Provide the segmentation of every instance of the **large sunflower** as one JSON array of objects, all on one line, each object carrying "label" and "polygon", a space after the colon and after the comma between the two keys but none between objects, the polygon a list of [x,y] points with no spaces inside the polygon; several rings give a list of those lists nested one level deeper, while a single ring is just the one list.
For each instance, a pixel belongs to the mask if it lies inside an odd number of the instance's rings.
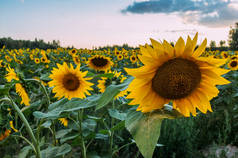
[{"label": "large sunflower", "polygon": [[207,40],[205,39],[199,47],[195,49],[197,41],[197,33],[193,40],[188,36],[186,44],[182,38],[179,38],[174,47],[164,40],[162,44],[152,39],[151,40],[153,47],[147,45],[144,47],[140,47],[142,55],[138,56],[140,60],[145,66],[135,69],[126,69],[129,75],[136,77],[129,86],[127,91],[131,91],[127,98],[132,98],[131,105],[139,104],[138,111],[149,112],[156,109],[160,109],[164,107],[164,104],[171,102],[173,103],[173,108],[177,110],[185,116],[189,117],[191,112],[193,116],[196,116],[196,108],[205,114],[207,110],[212,111],[211,106],[209,101],[213,98],[217,96],[219,92],[216,86],[230,83],[229,81],[220,76],[228,72],[229,70],[222,69],[217,67],[224,64],[227,61],[223,59],[216,59],[208,57],[200,57],[206,48]]},{"label": "large sunflower", "polygon": [[110,70],[112,65],[113,65],[113,63],[109,57],[107,57],[100,55],[96,55],[92,56],[91,58],[89,58],[87,63],[89,67],[97,71],[106,71]]},{"label": "large sunflower", "polygon": [[92,95],[87,91],[92,90],[91,86],[94,85],[86,80],[90,80],[92,78],[85,78],[87,71],[83,72],[80,71],[80,65],[77,66],[75,70],[72,65],[71,63],[69,68],[65,61],[62,65],[58,64],[57,63],[58,69],[54,68],[52,71],[52,73],[49,77],[54,80],[49,82],[49,86],[51,87],[55,87],[53,89],[53,93],[57,93],[55,95],[55,97],[59,97],[59,99],[63,97],[68,98],[70,101],[71,99],[72,98],[86,98],[86,95]]}]

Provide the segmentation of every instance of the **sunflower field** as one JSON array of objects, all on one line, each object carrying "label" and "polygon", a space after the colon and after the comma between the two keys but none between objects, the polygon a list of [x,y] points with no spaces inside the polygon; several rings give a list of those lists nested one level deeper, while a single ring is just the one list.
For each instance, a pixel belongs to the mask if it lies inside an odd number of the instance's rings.
[{"label": "sunflower field", "polygon": [[[212,147],[224,147],[219,156],[227,157],[226,146],[231,146],[235,148],[238,144],[238,51],[207,51],[207,39],[197,46],[198,33],[193,37],[179,38],[173,46],[165,40],[161,43],[151,38],[151,43],[141,46],[137,49],[117,49],[109,50],[70,49],[62,48],[42,50],[25,48],[8,50],[4,47],[0,49],[0,158],[72,158],[76,157],[85,158],[170,158],[180,157],[185,158],[216,157],[217,151],[211,152]],[[233,157],[238,157],[234,152]]]}]

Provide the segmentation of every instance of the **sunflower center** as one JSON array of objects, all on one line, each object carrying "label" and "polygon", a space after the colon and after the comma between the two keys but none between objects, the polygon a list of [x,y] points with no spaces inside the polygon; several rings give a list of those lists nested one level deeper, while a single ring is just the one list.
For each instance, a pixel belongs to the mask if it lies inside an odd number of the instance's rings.
[{"label": "sunflower center", "polygon": [[98,67],[102,67],[107,65],[108,61],[107,59],[102,58],[98,57],[100,58],[96,58],[92,59],[92,63],[96,66]]},{"label": "sunflower center", "polygon": [[232,67],[236,67],[237,66],[237,62],[236,61],[232,61],[230,65]]},{"label": "sunflower center", "polygon": [[63,82],[64,88],[65,88],[70,91],[74,91],[74,90],[78,89],[78,88],[80,84],[79,79],[75,75],[70,73],[70,74],[65,75],[63,78]]},{"label": "sunflower center", "polygon": [[180,99],[185,97],[189,95],[197,86],[200,82],[201,78],[201,73],[197,64],[189,60],[180,58],[176,58],[168,61],[158,68],[156,73],[153,79],[152,80],[152,89],[159,95],[164,98],[169,99]]}]

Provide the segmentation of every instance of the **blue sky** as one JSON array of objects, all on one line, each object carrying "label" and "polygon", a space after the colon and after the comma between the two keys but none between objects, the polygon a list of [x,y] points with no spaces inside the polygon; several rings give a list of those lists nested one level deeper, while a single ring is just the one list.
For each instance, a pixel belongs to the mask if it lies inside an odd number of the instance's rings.
[{"label": "blue sky", "polygon": [[137,46],[141,44],[149,43],[149,38],[160,40],[164,39],[175,42],[181,36],[185,38],[189,35],[192,36],[197,32],[199,33],[199,41],[205,38],[209,41],[214,40],[218,43],[221,40],[227,40],[229,29],[235,22],[238,22],[238,0],[0,0],[0,37],[11,37],[15,39],[26,39],[33,40],[35,37],[43,39],[46,41],[59,40],[63,46],[74,46],[78,48],[91,48],[94,46],[101,46],[127,43],[132,46]]}]

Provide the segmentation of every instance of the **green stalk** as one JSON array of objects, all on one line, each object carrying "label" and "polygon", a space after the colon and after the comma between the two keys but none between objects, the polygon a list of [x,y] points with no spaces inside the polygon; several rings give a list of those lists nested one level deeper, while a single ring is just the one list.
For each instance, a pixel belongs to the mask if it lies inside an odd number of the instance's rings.
[{"label": "green stalk", "polygon": [[23,122],[29,135],[31,138],[36,151],[36,158],[41,158],[40,149],[39,145],[36,139],[30,126],[27,120],[24,115],[16,104],[10,96],[8,93],[8,98],[11,103],[13,107],[17,112],[20,118]]},{"label": "green stalk", "polygon": [[[110,143],[109,141],[110,145],[110,153],[112,157],[113,155],[113,141],[114,131],[110,131]],[[114,125],[114,121],[115,121],[113,117],[111,119],[111,129]],[[112,104],[112,109],[116,108],[115,107],[114,98]]]},{"label": "green stalk", "polygon": [[82,158],[87,158],[86,152],[86,148],[85,145],[82,131],[82,127],[83,113],[83,109],[79,111],[78,114],[79,127],[79,131],[81,144],[81,148],[82,152],[81,150],[82,154]]},{"label": "green stalk", "polygon": [[53,119],[52,124],[52,133],[54,141],[54,145],[57,146],[58,142],[57,144],[56,134],[55,125],[55,121]]},{"label": "green stalk", "polygon": [[36,82],[40,85],[43,90],[43,92],[47,99],[48,107],[50,104],[50,98],[45,87],[42,83],[42,82],[36,79],[25,79],[25,81],[32,81]]}]

